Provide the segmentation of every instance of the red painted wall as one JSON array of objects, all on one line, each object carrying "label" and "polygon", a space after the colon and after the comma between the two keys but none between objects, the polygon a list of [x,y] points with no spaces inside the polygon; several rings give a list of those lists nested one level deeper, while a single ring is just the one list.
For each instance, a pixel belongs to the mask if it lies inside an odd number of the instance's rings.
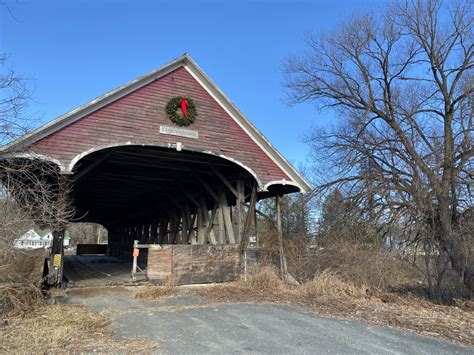
[{"label": "red painted wall", "polygon": [[[291,180],[224,110],[190,74],[186,69],[180,68],[157,80],[88,115],[32,145],[29,150],[39,154],[43,154],[58,159],[66,168],[75,156],[93,148],[114,143],[131,141],[135,143],[171,143],[182,142],[185,149],[207,150],[230,157],[249,167],[256,173],[263,184],[273,180]],[[195,139],[161,134],[159,132],[160,125],[175,126],[165,114],[165,107],[170,98],[177,96],[188,96],[192,98],[197,108],[198,116],[195,122],[188,129],[199,131],[199,138]]]}]

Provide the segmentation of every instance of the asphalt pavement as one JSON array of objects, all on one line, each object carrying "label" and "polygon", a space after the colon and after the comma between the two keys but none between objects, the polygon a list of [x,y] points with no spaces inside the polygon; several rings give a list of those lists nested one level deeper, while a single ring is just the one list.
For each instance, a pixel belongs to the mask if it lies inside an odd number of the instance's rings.
[{"label": "asphalt pavement", "polygon": [[320,317],[292,306],[275,304],[213,304],[204,298],[192,296],[179,296],[170,298],[160,303],[133,299],[130,292],[112,288],[107,290],[106,294],[83,291],[71,292],[66,302],[82,304],[98,310],[106,310],[111,312],[117,337],[143,337],[159,341],[163,346],[157,352],[196,354],[220,353],[307,354],[474,354],[474,349],[462,347],[452,343],[386,327],[368,325],[361,322]]}]

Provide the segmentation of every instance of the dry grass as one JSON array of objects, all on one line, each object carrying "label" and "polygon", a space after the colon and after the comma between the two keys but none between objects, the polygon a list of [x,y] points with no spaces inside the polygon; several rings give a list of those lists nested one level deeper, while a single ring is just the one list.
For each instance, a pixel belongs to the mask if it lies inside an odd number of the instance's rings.
[{"label": "dry grass", "polygon": [[247,280],[204,289],[196,290],[199,295],[209,297],[216,302],[234,302],[287,303],[296,305],[312,311],[318,315],[363,321],[372,324],[389,326],[417,332],[424,335],[446,339],[463,345],[474,346],[474,314],[472,310],[474,306],[474,302],[465,300],[459,302],[459,307],[436,304],[410,294],[404,295],[374,290],[347,282],[334,272],[324,271],[317,275],[311,280],[299,286],[293,287],[284,285],[271,268],[265,268],[249,276]]},{"label": "dry grass", "polygon": [[303,284],[298,288],[293,290],[296,292],[301,292],[304,296],[313,297],[341,298],[354,297],[362,297],[366,295],[367,289],[366,287],[357,286],[353,284],[344,281],[334,272],[327,270],[325,270],[320,273],[316,274],[313,279]]},{"label": "dry grass", "polygon": [[44,250],[20,253],[13,258],[0,271],[0,317],[6,317],[23,316],[43,304],[44,296],[40,288],[44,258]]},{"label": "dry grass", "polygon": [[280,278],[274,268],[266,266],[268,267],[263,267],[257,270],[246,279],[242,279],[237,283],[237,287],[245,289],[250,289],[257,292],[264,292],[273,293],[281,291],[285,288],[285,285]]},{"label": "dry grass", "polygon": [[144,286],[144,289],[136,292],[134,296],[135,298],[149,300],[157,300],[174,294],[176,290],[177,284],[176,280],[170,277],[164,285],[156,285],[148,284]]},{"label": "dry grass", "polygon": [[40,288],[36,285],[32,283],[20,282],[16,282],[12,280],[11,282],[0,284],[0,306],[1,304],[0,317],[9,318],[17,316],[23,316],[29,313],[38,307],[44,304],[44,296]]},{"label": "dry grass", "polygon": [[288,241],[288,264],[292,273],[301,281],[307,281],[324,271],[335,272],[341,280],[372,289],[377,290],[386,290],[396,287],[403,287],[421,282],[422,276],[407,262],[390,253],[384,252],[381,245],[366,243],[339,238],[323,239],[315,249],[306,249],[295,241]]},{"label": "dry grass", "polygon": [[24,253],[20,253],[9,259],[5,268],[0,269],[0,316],[4,319],[0,320],[0,353],[62,353],[71,351],[78,352],[150,352],[160,345],[155,342],[139,339],[130,339],[116,340],[112,330],[109,325],[110,321],[108,314],[95,312],[80,306],[62,305],[46,305],[44,301],[44,295],[40,287],[44,257],[44,249]]},{"label": "dry grass", "polygon": [[51,305],[37,308],[28,315],[22,318],[18,317],[9,320],[7,325],[0,326],[0,337],[2,341],[0,345],[0,353],[44,353],[67,352],[71,351],[78,352],[149,352],[158,347],[158,343],[142,339],[128,339],[116,340],[109,325],[110,321],[107,314],[95,312],[81,306],[63,305]]}]

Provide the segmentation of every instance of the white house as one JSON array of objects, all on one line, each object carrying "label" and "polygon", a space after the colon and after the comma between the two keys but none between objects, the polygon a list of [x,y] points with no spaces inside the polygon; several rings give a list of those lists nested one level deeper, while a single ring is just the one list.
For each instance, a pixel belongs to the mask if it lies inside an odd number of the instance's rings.
[{"label": "white house", "polygon": [[14,246],[19,249],[33,249],[44,248],[44,243],[41,237],[35,230],[31,229],[17,239],[15,241]]},{"label": "white house", "polygon": [[[46,230],[40,230],[36,231],[32,229],[27,232],[15,240],[14,244],[15,248],[22,249],[31,249],[48,248],[52,245],[53,237],[52,233]],[[69,242],[70,240],[69,236],[65,236],[64,241],[64,245],[65,247],[69,246]]]}]

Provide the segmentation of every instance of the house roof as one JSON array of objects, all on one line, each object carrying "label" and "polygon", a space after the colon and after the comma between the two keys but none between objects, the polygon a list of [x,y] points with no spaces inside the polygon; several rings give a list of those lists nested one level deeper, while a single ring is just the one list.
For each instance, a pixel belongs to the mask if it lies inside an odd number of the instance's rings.
[{"label": "house roof", "polygon": [[[227,97],[207,75],[201,69],[187,53],[168,63],[99,97],[59,117],[39,128],[1,148],[0,152],[7,154],[20,152],[34,143],[71,124],[85,116],[111,103],[169,73],[181,67],[185,68],[205,89],[237,123],[254,141],[293,181],[299,188],[301,192],[306,192],[310,190],[311,186],[304,178],[277,150],[263,135]],[[289,181],[281,181],[282,185]],[[63,171],[67,173],[70,171]]]},{"label": "house roof", "polygon": [[38,234],[35,230],[31,229],[19,237],[18,240],[41,240],[41,236],[39,235]]}]

